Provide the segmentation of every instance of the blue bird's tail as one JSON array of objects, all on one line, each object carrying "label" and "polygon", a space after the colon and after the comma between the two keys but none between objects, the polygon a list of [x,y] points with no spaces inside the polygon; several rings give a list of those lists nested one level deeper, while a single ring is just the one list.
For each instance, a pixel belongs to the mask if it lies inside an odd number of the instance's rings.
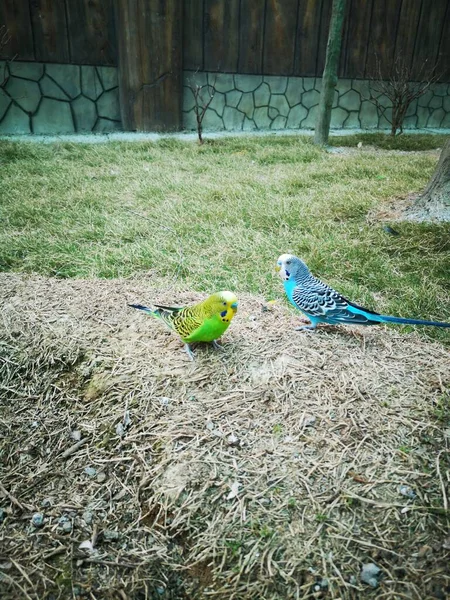
[{"label": "blue bird's tail", "polygon": [[415,319],[397,317],[381,315],[380,316],[383,322],[397,323],[402,324],[423,325],[430,326],[434,326],[448,328],[450,327],[450,323],[431,321]]}]

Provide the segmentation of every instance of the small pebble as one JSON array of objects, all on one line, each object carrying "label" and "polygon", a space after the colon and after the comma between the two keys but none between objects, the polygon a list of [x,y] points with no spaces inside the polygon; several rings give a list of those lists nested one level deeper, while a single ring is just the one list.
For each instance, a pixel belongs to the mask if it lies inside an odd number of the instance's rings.
[{"label": "small pebble", "polygon": [[99,473],[98,472],[97,478],[97,482],[99,483],[103,483],[106,481],[107,477],[106,473],[103,471]]},{"label": "small pebble", "polygon": [[97,473],[97,471],[95,468],[91,467],[86,467],[84,470],[85,474],[86,474],[90,477],[95,477]]},{"label": "small pebble", "polygon": [[67,521],[63,523],[62,523],[61,527],[64,533],[70,533],[72,530],[72,525],[71,521]]},{"label": "small pebble", "polygon": [[131,420],[129,411],[127,410],[124,415],[123,422],[125,429],[129,427],[131,424]]},{"label": "small pebble", "polygon": [[165,592],[165,588],[164,588],[160,586],[159,586],[155,588],[157,589],[156,590],[158,594],[163,595]]},{"label": "small pebble", "polygon": [[95,551],[91,540],[85,540],[79,545],[79,549],[84,550],[85,550],[90,553]]},{"label": "small pebble", "polygon": [[228,445],[235,447],[240,445],[240,440],[234,434],[230,434],[227,439]]},{"label": "small pebble", "polygon": [[356,585],[357,584],[357,580],[355,576],[353,575],[351,575],[349,579],[349,583],[352,585]]},{"label": "small pebble", "polygon": [[93,513],[89,511],[87,511],[83,513],[82,518],[87,525],[89,525],[92,523],[93,519]]},{"label": "small pebble", "polygon": [[122,423],[120,421],[116,426],[116,434],[120,437],[122,437],[124,435],[125,431],[125,429]]},{"label": "small pebble", "polygon": [[168,406],[170,401],[170,398],[166,397],[161,397],[160,400],[160,404],[163,406]]},{"label": "small pebble", "polygon": [[316,417],[314,416],[305,416],[301,424],[302,426],[307,427],[313,427],[316,422]]},{"label": "small pebble", "polygon": [[58,520],[58,526],[62,529],[64,533],[70,533],[72,530],[72,523],[67,515],[62,515]]},{"label": "small pebble", "polygon": [[71,438],[76,442],[81,440],[81,432],[78,430],[72,430],[70,434]]},{"label": "small pebble", "polygon": [[416,498],[416,494],[413,489],[408,486],[404,485],[401,485],[399,489],[400,494],[406,497],[411,499],[415,499]]},{"label": "small pebble", "polygon": [[73,595],[76,596],[85,596],[86,594],[86,593],[83,589],[78,586],[73,586]]},{"label": "small pebble", "polygon": [[53,498],[49,497],[42,500],[41,505],[43,508],[47,508],[51,506],[53,502]]},{"label": "small pebble", "polygon": [[367,564],[363,565],[360,576],[361,581],[369,585],[375,589],[378,585],[379,581],[378,580],[381,574],[381,570],[376,564],[372,563]]},{"label": "small pebble", "polygon": [[3,522],[6,517],[6,511],[4,511],[4,510],[0,508],[0,525]]},{"label": "small pebble", "polygon": [[119,532],[112,530],[108,530],[108,529],[103,531],[103,536],[105,540],[110,541],[115,541],[119,539]]},{"label": "small pebble", "polygon": [[31,522],[34,527],[39,528],[43,526],[44,522],[44,514],[42,513],[35,513],[32,517]]}]

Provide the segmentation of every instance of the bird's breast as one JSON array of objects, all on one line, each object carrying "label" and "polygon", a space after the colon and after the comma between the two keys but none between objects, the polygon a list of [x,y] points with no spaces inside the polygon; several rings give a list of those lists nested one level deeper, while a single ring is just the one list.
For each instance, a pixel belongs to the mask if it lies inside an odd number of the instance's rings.
[{"label": "bird's breast", "polygon": [[293,293],[296,286],[295,282],[292,278],[288,280],[283,282],[284,288],[287,296],[290,301],[292,302],[293,298]]}]

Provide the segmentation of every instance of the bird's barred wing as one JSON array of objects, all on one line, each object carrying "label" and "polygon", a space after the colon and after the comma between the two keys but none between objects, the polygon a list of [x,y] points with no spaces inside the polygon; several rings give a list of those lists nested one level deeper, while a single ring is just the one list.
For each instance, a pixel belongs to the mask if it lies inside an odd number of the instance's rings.
[{"label": "bird's barred wing", "polygon": [[171,306],[159,305],[155,304],[154,307],[154,308],[163,310],[164,311],[175,314],[181,311],[185,307],[175,307]]},{"label": "bird's barred wing", "polygon": [[317,280],[307,287],[295,287],[293,294],[293,299],[295,303],[301,311],[310,316],[332,323],[346,323],[365,324],[373,320],[373,316],[378,316],[377,314],[353,303],[324,283]]},{"label": "bird's barred wing", "polygon": [[198,306],[194,306],[175,310],[159,308],[159,315],[161,319],[183,339],[188,337],[197,329],[201,326],[204,320],[204,316]]},{"label": "bird's barred wing", "polygon": [[312,316],[318,317],[322,317],[334,315],[346,310],[348,306],[348,301],[337,292],[327,286],[319,286],[315,287],[309,287],[308,289],[296,287],[293,293],[293,300],[300,310]]}]

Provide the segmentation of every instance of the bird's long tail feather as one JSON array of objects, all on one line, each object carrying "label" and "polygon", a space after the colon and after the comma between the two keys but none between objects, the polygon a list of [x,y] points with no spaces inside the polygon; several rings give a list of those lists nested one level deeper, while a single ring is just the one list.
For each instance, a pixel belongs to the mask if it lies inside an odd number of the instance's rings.
[{"label": "bird's long tail feather", "polygon": [[390,316],[380,315],[383,322],[387,322],[403,324],[421,325],[442,327],[446,328],[450,328],[450,323],[431,321],[415,319],[396,317]]},{"label": "bird's long tail feather", "polygon": [[138,304],[129,304],[127,305],[136,309],[141,310],[153,316],[158,317],[158,312],[148,307]]}]

